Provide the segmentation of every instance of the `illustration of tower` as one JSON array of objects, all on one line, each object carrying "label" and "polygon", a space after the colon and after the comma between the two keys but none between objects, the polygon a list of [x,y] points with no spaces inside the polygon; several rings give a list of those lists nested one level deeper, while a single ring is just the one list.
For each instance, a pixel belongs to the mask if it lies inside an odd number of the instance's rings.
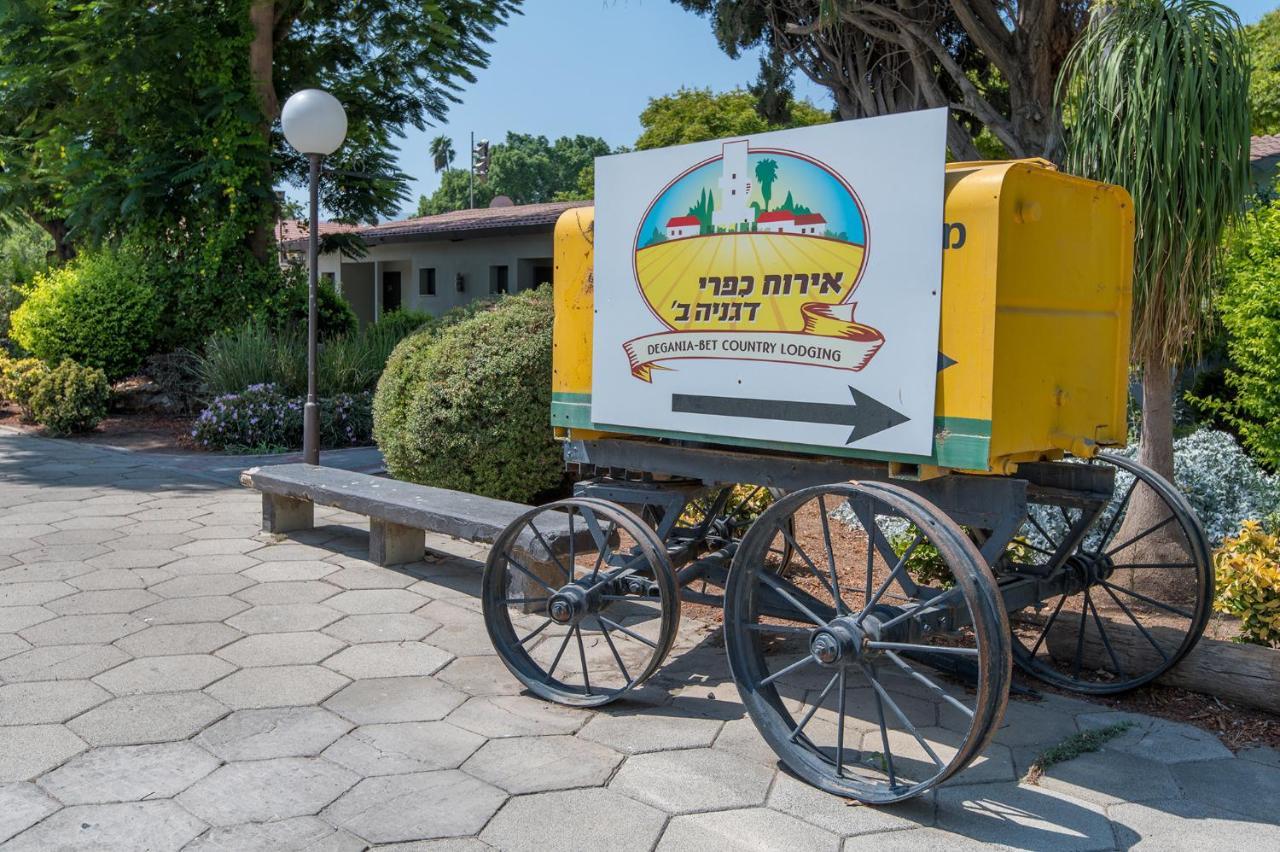
[{"label": "illustration of tower", "polygon": [[751,186],[748,176],[748,143],[744,140],[725,143],[723,147],[722,162],[722,174],[718,183],[721,192],[719,202],[713,213],[713,224],[717,227],[723,227],[736,230],[739,224],[752,222],[753,213],[748,203]]}]

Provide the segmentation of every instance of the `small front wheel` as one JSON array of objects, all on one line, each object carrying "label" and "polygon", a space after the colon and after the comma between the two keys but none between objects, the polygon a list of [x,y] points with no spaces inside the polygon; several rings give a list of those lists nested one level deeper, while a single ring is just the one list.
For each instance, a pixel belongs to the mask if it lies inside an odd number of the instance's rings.
[{"label": "small front wheel", "polygon": [[679,622],[680,602],[674,571],[660,538],[634,514],[620,506],[600,499],[571,498],[533,509],[512,522],[495,543],[485,567],[482,584],[482,604],[486,627],[494,647],[508,669],[535,694],[558,703],[579,706],[603,705],[645,681],[657,669],[671,648]]},{"label": "small front wheel", "polygon": [[[876,805],[917,796],[963,769],[983,751],[1002,718],[1010,683],[1011,661],[1008,624],[993,575],[958,526],[927,501],[897,486],[875,483],[845,483],[808,488],[783,497],[764,512],[746,534],[736,555],[726,588],[725,637],[733,678],[755,725],[783,763],[804,780],[828,792]],[[777,574],[767,554],[784,530],[794,530],[795,560],[789,572]],[[924,585],[919,556],[926,556],[935,585]]]}]

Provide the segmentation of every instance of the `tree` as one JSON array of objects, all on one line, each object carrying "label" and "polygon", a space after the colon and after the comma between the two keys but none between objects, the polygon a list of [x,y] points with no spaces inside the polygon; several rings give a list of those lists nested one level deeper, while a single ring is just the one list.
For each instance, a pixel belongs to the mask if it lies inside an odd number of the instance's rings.
[{"label": "tree", "polygon": [[440,135],[433,138],[429,148],[433,159],[433,164],[436,172],[442,172],[450,167],[456,156],[452,141],[448,136]]},{"label": "tree", "polygon": [[648,149],[735,136],[742,136],[791,127],[806,126],[830,122],[831,116],[805,101],[795,102],[790,106],[785,123],[774,123],[758,114],[755,97],[744,89],[715,94],[709,89],[683,88],[675,93],[651,99],[639,118],[643,130],[635,145],[637,149]]},{"label": "tree", "polygon": [[[509,132],[503,142],[491,145],[488,179],[475,184],[475,203],[485,207],[496,195],[506,195],[519,205],[557,200],[590,199],[593,190],[592,179],[595,157],[610,154],[610,146],[602,138],[587,136],[561,137],[552,142],[547,137]],[[432,215],[469,207],[469,175],[466,169],[447,169],[442,174],[441,184],[431,196],[420,198],[417,216]]]},{"label": "tree", "polygon": [[1280,133],[1280,9],[1266,15],[1255,24],[1245,28],[1250,50],[1252,68],[1249,93],[1252,129],[1253,134],[1262,135]]},{"label": "tree", "polygon": [[947,146],[958,159],[980,159],[977,141],[985,127],[1012,156],[1056,155],[1060,148],[1060,134],[1052,99],[1059,68],[1087,20],[1090,0],[951,0],[947,2],[904,2],[892,0],[672,0],[683,8],[710,18],[720,46],[732,57],[751,47],[764,46],[767,67],[757,84],[758,91],[773,92],[768,79],[778,80],[777,66],[786,62],[832,92],[841,118],[860,118],[931,107],[951,107]]},{"label": "tree", "polygon": [[[1208,309],[1222,234],[1241,208],[1249,183],[1249,54],[1237,16],[1212,0],[1119,0],[1089,26],[1064,67],[1059,96],[1067,123],[1066,167],[1073,173],[1123,186],[1133,195],[1138,237],[1135,245],[1133,359],[1143,372],[1140,459],[1170,480],[1173,474],[1172,417],[1173,370],[1188,353],[1195,352],[1213,316]],[[1134,501],[1124,523],[1159,523],[1152,500]]]},{"label": "tree", "polygon": [[[755,170],[755,176],[759,182],[760,190],[764,203],[764,210],[768,211],[772,193],[772,187],[777,178],[778,163],[769,157],[758,161]],[[790,198],[790,192],[787,197]]]}]

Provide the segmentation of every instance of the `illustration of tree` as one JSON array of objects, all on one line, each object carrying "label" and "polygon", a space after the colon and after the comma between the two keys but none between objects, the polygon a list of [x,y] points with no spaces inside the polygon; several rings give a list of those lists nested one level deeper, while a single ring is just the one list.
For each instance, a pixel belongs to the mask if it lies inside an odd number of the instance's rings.
[{"label": "illustration of tree", "polygon": [[777,177],[778,163],[769,157],[758,161],[755,170],[755,175],[760,184],[760,189],[764,202],[764,210],[768,210],[772,192],[772,188]]},{"label": "illustration of tree", "polygon": [[708,193],[704,186],[698,202],[689,208],[688,215],[696,217],[699,221],[701,234],[713,233],[714,194]]}]

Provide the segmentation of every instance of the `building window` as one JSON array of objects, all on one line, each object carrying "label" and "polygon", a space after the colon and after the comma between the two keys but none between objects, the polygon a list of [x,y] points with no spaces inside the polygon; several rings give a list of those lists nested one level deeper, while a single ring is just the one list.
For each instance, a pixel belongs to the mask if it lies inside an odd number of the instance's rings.
[{"label": "building window", "polygon": [[504,265],[490,267],[490,294],[495,295],[508,293],[508,267]]},{"label": "building window", "polygon": [[420,296],[436,296],[436,268],[419,268],[418,287]]},{"label": "building window", "polygon": [[466,293],[466,283],[465,276],[461,273],[456,273],[455,280],[456,292],[461,293]]},{"label": "building window", "polygon": [[331,288],[335,288],[336,274],[332,271],[325,271],[320,273],[320,279],[324,282]]}]

